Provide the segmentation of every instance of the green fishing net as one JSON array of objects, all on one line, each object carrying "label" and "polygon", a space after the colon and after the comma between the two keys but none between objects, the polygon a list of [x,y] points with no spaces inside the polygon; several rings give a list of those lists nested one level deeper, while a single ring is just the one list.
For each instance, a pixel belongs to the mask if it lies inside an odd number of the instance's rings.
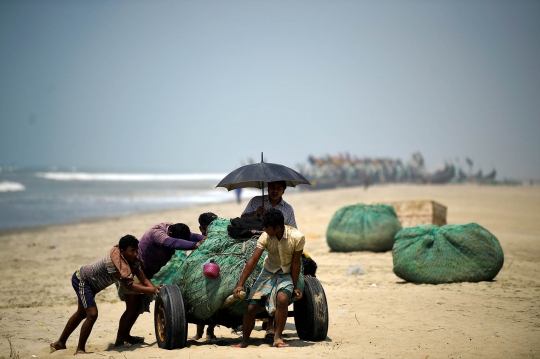
[{"label": "green fishing net", "polygon": [[177,272],[179,271],[184,262],[187,257],[186,252],[184,251],[177,250],[170,260],[168,261],[166,265],[161,268],[159,272],[155,274],[151,280],[154,285],[165,284],[172,284]]},{"label": "green fishing net", "polygon": [[396,235],[393,253],[394,273],[399,277],[410,282],[432,284],[459,282],[475,282],[491,280],[497,275],[504,263],[504,255],[498,239],[484,228],[474,222],[466,225],[447,225],[440,227],[429,224],[403,229]]},{"label": "green fishing net", "polygon": [[402,228],[393,208],[391,206],[380,204],[373,205],[361,204],[356,204],[343,207],[334,214],[329,224],[326,234],[327,243],[332,250],[339,252],[362,251],[368,251],[379,252],[391,250],[394,243],[394,237],[398,231]]},{"label": "green fishing net", "polygon": [[[228,296],[232,294],[235,287],[247,262],[255,252],[258,236],[247,239],[236,239],[229,236],[227,230],[230,221],[225,219],[216,219],[208,226],[208,236],[205,242],[185,259],[183,264],[174,275],[172,283],[176,284],[180,287],[185,303],[187,312],[197,319],[202,320],[208,319],[218,311]],[[243,286],[247,294],[262,270],[267,253],[265,250],[254,271]],[[220,268],[219,276],[214,279],[206,278],[203,273],[203,265],[213,260]],[[248,305],[246,300],[240,300],[225,309],[232,315],[241,316],[245,314]],[[297,285],[299,289],[303,291],[303,277],[301,274]]]}]

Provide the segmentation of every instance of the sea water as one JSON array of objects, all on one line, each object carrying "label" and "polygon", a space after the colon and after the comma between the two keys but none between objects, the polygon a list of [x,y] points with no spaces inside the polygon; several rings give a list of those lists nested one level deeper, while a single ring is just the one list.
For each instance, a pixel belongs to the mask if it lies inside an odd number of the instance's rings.
[{"label": "sea water", "polygon": [[[71,171],[67,172],[49,171],[7,170],[3,169],[0,173],[0,229],[10,229],[71,222],[87,219],[120,216],[128,214],[183,207],[196,204],[236,201],[235,192],[215,187],[227,173],[198,173],[176,174],[142,173],[116,173]],[[256,189],[243,189],[242,198],[248,200],[253,196],[262,193]]]}]

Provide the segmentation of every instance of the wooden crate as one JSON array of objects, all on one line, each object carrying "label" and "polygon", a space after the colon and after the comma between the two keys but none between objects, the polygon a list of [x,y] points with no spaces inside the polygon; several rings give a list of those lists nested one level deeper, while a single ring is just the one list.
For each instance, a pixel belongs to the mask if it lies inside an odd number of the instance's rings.
[{"label": "wooden crate", "polygon": [[408,201],[394,202],[386,203],[393,206],[399,221],[401,222],[403,228],[417,226],[421,224],[430,223],[434,224],[438,226],[446,225],[447,207],[437,202],[430,200],[419,200],[417,201]]}]

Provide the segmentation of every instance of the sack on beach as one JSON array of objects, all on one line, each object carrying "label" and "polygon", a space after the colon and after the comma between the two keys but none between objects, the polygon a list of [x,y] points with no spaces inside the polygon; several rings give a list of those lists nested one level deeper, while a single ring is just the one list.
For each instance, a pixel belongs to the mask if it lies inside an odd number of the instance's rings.
[{"label": "sack on beach", "polygon": [[[229,220],[217,218],[208,227],[208,236],[205,242],[188,256],[180,270],[172,281],[180,287],[185,304],[187,314],[199,320],[208,319],[218,311],[228,296],[232,294],[235,287],[247,262],[255,252],[258,236],[247,239],[235,239],[228,235]],[[248,305],[246,300],[240,300],[224,309],[233,316],[241,318],[245,314]],[[247,294],[263,269],[263,262],[267,254],[265,250],[253,273],[247,280],[244,286]],[[220,267],[218,278],[213,279],[205,277],[203,273],[203,266],[212,260]],[[302,291],[304,281],[303,276],[299,275],[298,288]]]},{"label": "sack on beach", "polygon": [[379,204],[374,205],[360,204],[356,204],[343,207],[334,214],[329,224],[326,235],[328,245],[334,251],[342,252],[359,251],[370,251],[379,252],[391,250],[394,243],[394,237],[398,231],[402,228],[393,208],[391,206]]},{"label": "sack on beach", "polygon": [[497,238],[484,228],[475,223],[463,225],[447,225],[440,227],[430,224],[421,225],[417,227],[405,228],[396,235],[396,241],[393,248],[394,273],[399,277],[410,282],[432,284],[459,282],[475,282],[491,280],[497,275],[504,263],[504,257],[502,249]]}]

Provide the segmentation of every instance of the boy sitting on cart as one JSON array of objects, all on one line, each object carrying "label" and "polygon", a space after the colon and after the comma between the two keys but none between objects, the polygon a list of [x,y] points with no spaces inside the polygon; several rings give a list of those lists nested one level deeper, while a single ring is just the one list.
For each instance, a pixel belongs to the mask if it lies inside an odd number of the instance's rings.
[{"label": "boy sitting on cart", "polygon": [[273,347],[288,347],[282,339],[282,334],[287,318],[290,298],[295,295],[296,299],[302,299],[302,292],[297,289],[297,285],[301,267],[300,261],[305,242],[305,237],[301,232],[290,226],[285,226],[283,213],[273,207],[264,213],[262,219],[265,232],[259,238],[253,256],[248,260],[233,294],[237,299],[248,277],[252,274],[265,248],[268,253],[264,263],[264,268],[251,289],[248,299],[248,308],[243,320],[243,341],[233,347],[244,348],[248,346],[250,335],[254,327],[256,316],[261,306],[265,305],[269,315],[274,317],[274,324],[275,330]]}]

